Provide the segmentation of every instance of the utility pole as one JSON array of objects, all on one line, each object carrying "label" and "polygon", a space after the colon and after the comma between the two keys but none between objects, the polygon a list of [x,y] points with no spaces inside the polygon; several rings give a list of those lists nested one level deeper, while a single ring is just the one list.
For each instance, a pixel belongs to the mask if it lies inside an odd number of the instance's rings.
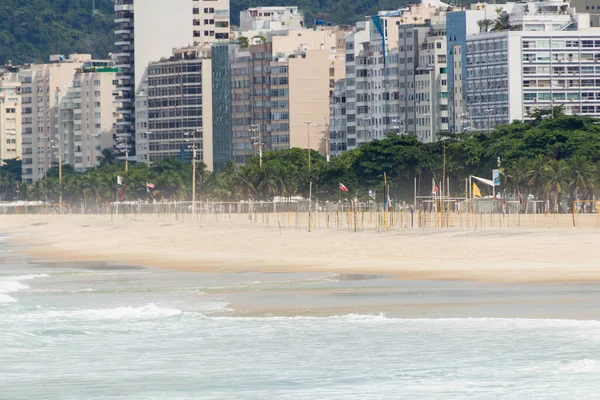
[{"label": "utility pole", "polygon": [[307,125],[307,142],[308,162],[309,184],[309,193],[308,216],[308,232],[312,231],[311,230],[311,220],[312,198],[312,188],[311,169],[311,165],[310,142],[310,128],[311,122],[308,121],[304,123]]},{"label": "utility pole", "polygon": [[192,196],[192,219],[196,218],[195,217],[195,211],[196,189],[196,158],[197,156],[196,147],[194,143],[193,147],[193,151],[192,164],[193,169]]},{"label": "utility pole", "polygon": [[60,214],[62,214],[63,208],[63,196],[62,177],[62,155],[59,151],[58,155],[59,165],[59,181],[60,191],[59,198]]}]

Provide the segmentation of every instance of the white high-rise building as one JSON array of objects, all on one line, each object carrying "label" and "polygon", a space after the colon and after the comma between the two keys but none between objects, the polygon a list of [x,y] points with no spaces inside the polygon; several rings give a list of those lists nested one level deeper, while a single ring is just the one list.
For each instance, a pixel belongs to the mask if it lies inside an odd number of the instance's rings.
[{"label": "white high-rise building", "polygon": [[132,153],[135,148],[135,95],[143,90],[146,78],[145,72],[149,63],[169,58],[173,49],[199,44],[229,39],[229,0],[115,0],[116,45],[119,49],[113,57],[120,72],[118,76],[118,110],[121,115],[117,124],[117,135],[128,140]]},{"label": "white high-rise building", "polygon": [[0,165],[4,165],[2,160],[10,159],[21,158],[22,152],[21,105],[20,84],[18,72],[18,68],[10,66],[0,71]]},{"label": "white high-rise building", "polygon": [[467,83],[466,105],[472,120],[473,129],[486,131],[515,120],[527,120],[532,112],[538,109],[548,109],[554,106],[563,106],[566,113],[600,117],[600,80],[596,79],[600,73],[600,28],[589,28],[589,15],[575,13],[568,2],[553,0],[541,2],[533,1],[515,4],[508,20],[513,29],[478,34],[467,37],[466,69]]},{"label": "white high-rise building", "polygon": [[448,5],[437,1],[424,1],[420,4],[390,12],[380,12],[366,21],[358,22],[354,32],[346,36],[346,82],[337,82],[330,103],[330,130],[332,155],[338,154],[347,149],[351,149],[371,140],[381,139],[388,133],[418,135],[422,141],[438,140],[435,133],[447,129],[447,104],[445,15]]},{"label": "white high-rise building", "polygon": [[22,179],[26,182],[32,182],[43,178],[56,159],[52,146],[52,142],[58,140],[57,107],[57,91],[70,85],[76,72],[85,61],[91,61],[91,54],[74,54],[67,57],[59,56],[52,56],[50,64],[34,64],[20,70],[22,105],[21,111],[22,115]]},{"label": "white high-rise building", "polygon": [[244,32],[249,31],[259,32],[262,31],[275,31],[296,29],[300,29],[304,28],[304,14],[295,6],[283,6],[279,7],[258,7],[240,11],[240,31]]}]

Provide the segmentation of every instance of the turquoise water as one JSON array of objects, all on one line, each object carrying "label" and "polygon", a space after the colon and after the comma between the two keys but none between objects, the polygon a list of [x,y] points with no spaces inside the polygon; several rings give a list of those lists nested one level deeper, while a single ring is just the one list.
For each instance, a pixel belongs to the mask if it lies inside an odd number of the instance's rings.
[{"label": "turquoise water", "polygon": [[[333,275],[255,274],[214,275],[181,273],[110,265],[50,265],[30,263],[0,265],[0,400],[37,399],[378,399],[596,399],[600,390],[600,322],[591,320],[484,318],[403,318],[378,313],[376,303],[370,315],[349,314],[324,317],[238,316],[245,302],[254,309],[271,300],[304,295],[305,302],[284,304],[286,309],[300,310],[310,297],[320,304],[324,291],[336,307],[340,301],[351,307],[358,302],[373,302],[374,293],[390,295],[384,280],[352,279],[345,281]],[[348,287],[368,288],[364,301],[358,293],[346,297]],[[475,290],[466,285],[460,296],[467,296]],[[418,297],[413,289],[407,296]]]}]

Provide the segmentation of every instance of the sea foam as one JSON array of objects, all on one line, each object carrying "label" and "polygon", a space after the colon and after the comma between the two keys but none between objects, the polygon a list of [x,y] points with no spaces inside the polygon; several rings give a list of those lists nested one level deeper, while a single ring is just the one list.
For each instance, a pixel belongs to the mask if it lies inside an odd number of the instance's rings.
[{"label": "sea foam", "polygon": [[122,307],[99,309],[84,309],[72,310],[50,311],[46,311],[39,317],[52,318],[80,319],[89,320],[147,320],[172,317],[182,315],[183,311],[174,308],[160,307],[152,303],[143,306],[135,307]]},{"label": "sea foam", "polygon": [[28,275],[8,276],[4,276],[0,277],[0,303],[14,303],[18,301],[13,297],[7,294],[17,292],[21,290],[29,289],[29,286],[20,282],[23,281],[32,280],[38,278],[44,278],[50,276],[46,274],[26,274]]}]

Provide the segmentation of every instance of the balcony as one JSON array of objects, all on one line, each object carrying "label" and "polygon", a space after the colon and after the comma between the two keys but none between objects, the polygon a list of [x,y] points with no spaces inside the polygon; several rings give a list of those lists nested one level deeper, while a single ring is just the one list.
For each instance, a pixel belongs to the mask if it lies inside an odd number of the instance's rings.
[{"label": "balcony", "polygon": [[132,4],[119,4],[115,3],[115,6],[114,11],[117,12],[130,11],[130,12],[134,11],[134,5]]}]

